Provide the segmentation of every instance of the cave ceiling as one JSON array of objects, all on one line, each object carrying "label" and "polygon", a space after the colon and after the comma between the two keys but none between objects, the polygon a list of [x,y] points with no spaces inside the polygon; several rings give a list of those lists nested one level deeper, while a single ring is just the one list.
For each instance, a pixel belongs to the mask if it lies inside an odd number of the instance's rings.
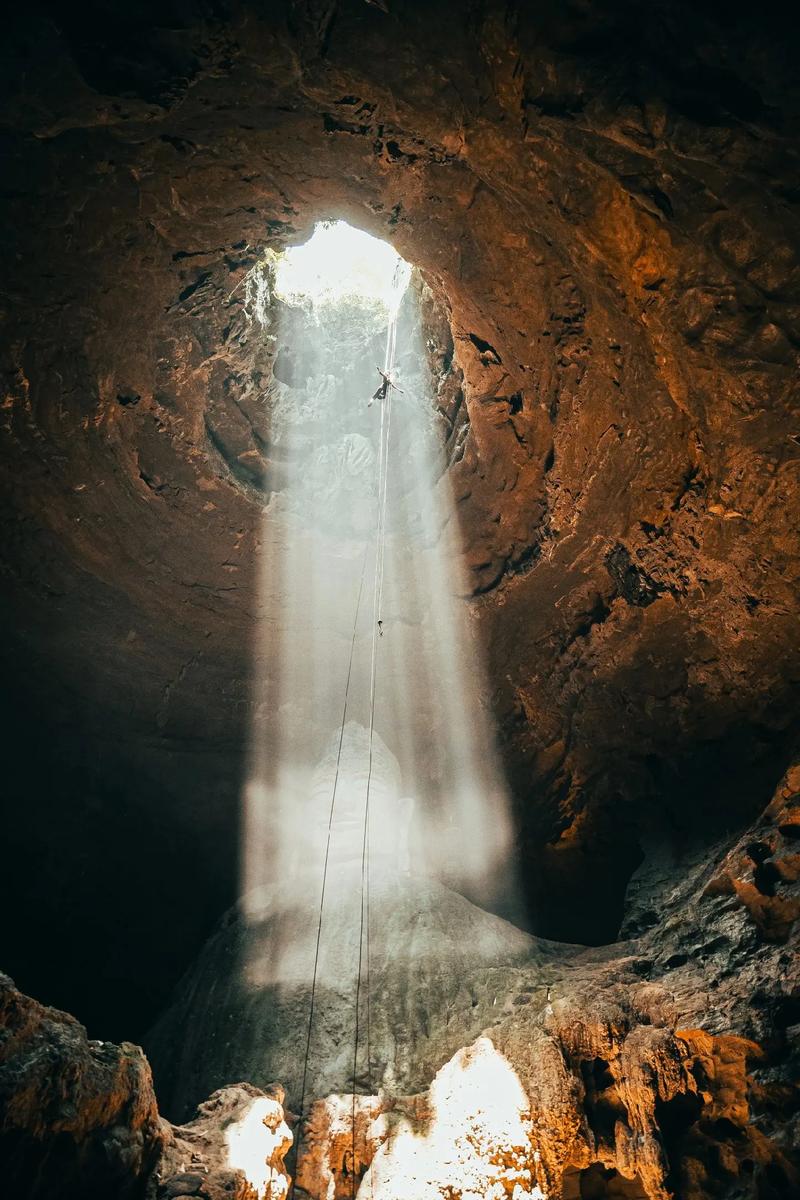
[{"label": "cave ceiling", "polygon": [[247,730],[262,508],[277,480],[260,417],[275,353],[252,335],[242,282],[263,253],[305,240],[318,219],[340,217],[388,241],[421,272],[439,325],[444,315],[470,428],[450,472],[464,543],[472,614],[486,648],[490,695],[515,800],[519,844],[537,932],[569,941],[609,941],[616,935],[626,883],[654,837],[683,849],[735,829],[763,806],[787,762],[797,727],[798,462],[797,349],[800,338],[796,30],[739,5],[420,3],[288,3],[26,5],[9,27],[3,71],[3,401],[0,410],[0,484],[3,496],[3,696],[10,803],[3,875],[33,934],[12,936],[8,966],[20,985],[126,1036],[149,1021],[236,887],[239,796]]}]

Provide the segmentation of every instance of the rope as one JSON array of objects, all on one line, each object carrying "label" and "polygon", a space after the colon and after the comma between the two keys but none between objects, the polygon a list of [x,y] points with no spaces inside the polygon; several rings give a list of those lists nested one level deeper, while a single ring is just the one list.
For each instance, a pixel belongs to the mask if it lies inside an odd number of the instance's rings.
[{"label": "rope", "polygon": [[[373,624],[370,681],[369,757],[362,843],[359,949],[356,989],[352,1103],[352,1153],[351,1194],[355,1200],[356,1160],[356,1082],[360,1027],[360,998],[363,968],[366,922],[367,1071],[369,1093],[372,1089],[370,988],[370,878],[368,852],[369,836],[369,809],[373,761],[377,650],[384,577],[385,517],[388,487],[388,452],[391,421],[391,387],[381,407],[377,497],[378,501],[373,599]],[[324,907],[335,806],[357,631],[368,553],[366,545],[358,591],[350,649],[341,723],[327,832],[317,929],[308,1025],[304,1058],[294,1174],[289,1199],[294,1199],[300,1155],[321,942]],[[395,351],[397,316],[395,311],[387,329],[385,370],[389,372]]]},{"label": "rope", "polygon": [[385,526],[386,504],[388,485],[388,449],[391,426],[392,404],[391,391],[387,397],[386,442],[386,457],[384,472],[381,521],[380,532],[380,557],[377,565],[378,577],[376,620],[380,621],[382,616],[382,604],[384,577],[385,549]]},{"label": "rope", "polygon": [[368,545],[365,550],[357,598],[350,648],[342,715],[327,833],[313,971],[308,1026],[302,1079],[300,1109],[295,1147],[295,1169],[290,1196],[294,1198],[302,1135],[304,1111],[314,1013],[324,907],[335,804],[348,702],[357,630],[368,552]]},{"label": "rope", "polygon": [[[368,1094],[372,1091],[370,978],[370,926],[369,917],[370,895],[369,840],[370,798],[373,766],[374,729],[378,635],[381,631],[381,608],[383,588],[385,540],[385,519],[388,488],[388,453],[391,424],[391,387],[381,407],[381,420],[377,495],[378,503],[373,604],[373,623],[370,686],[369,754],[362,843],[359,947],[355,1010],[355,1030],[352,1081],[352,1152],[351,1197],[355,1200],[356,1188],[356,1088],[360,1025],[360,1003],[366,926],[366,986],[367,1072]],[[387,330],[385,370],[389,372],[395,349],[397,316],[395,311]],[[366,1159],[366,1130],[364,1144]]]},{"label": "rope", "polygon": [[[390,387],[387,392],[386,402],[383,406],[386,410],[386,428],[385,443],[382,437],[383,466],[382,471],[382,495],[379,499],[379,515],[378,548],[379,559],[376,563],[377,590],[376,595],[376,618],[379,623],[382,615],[385,551],[385,523],[388,482],[388,453],[391,425],[393,387]],[[395,356],[398,312],[395,312],[387,330],[387,340],[385,370],[389,372]]]}]

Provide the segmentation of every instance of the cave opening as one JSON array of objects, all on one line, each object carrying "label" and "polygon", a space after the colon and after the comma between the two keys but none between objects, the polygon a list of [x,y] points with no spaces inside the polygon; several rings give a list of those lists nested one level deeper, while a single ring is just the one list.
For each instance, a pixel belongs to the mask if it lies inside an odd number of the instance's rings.
[{"label": "cave opening", "polygon": [[349,224],[341,218],[315,221],[313,233],[307,241],[288,247],[274,257],[275,295],[288,304],[307,302],[341,304],[345,299],[371,301],[387,310],[395,307],[400,301],[410,278],[410,267],[389,243]]}]

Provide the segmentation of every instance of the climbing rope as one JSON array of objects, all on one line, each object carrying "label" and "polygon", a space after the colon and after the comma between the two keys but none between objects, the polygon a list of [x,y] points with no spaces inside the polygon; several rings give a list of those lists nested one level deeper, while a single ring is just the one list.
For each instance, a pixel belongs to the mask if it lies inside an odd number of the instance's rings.
[{"label": "climbing rope", "polygon": [[376,570],[377,583],[376,602],[376,618],[378,633],[382,632],[382,607],[384,576],[385,548],[385,527],[386,505],[388,482],[388,449],[391,426],[392,406],[391,390],[386,399],[386,430],[384,472],[378,547],[379,559]]},{"label": "climbing rope", "polygon": [[[382,479],[382,493],[379,497],[379,515],[378,522],[376,574],[377,583],[376,600],[376,618],[380,634],[381,628],[385,551],[385,527],[388,481],[388,452],[391,426],[393,385],[389,387],[382,409],[386,411],[386,432],[383,438],[383,421],[381,444],[383,460],[382,466],[379,470],[379,487]],[[397,324],[398,313],[395,309],[387,329],[387,341],[385,359],[385,370],[388,375],[394,362],[396,350]]]},{"label": "climbing rope", "polygon": [[[392,404],[390,387],[381,406],[378,465],[373,614],[369,703],[369,753],[361,855],[360,922],[355,1007],[355,1027],[352,1084],[352,1154],[351,1193],[354,1200],[356,1188],[356,1097],[357,1065],[360,1035],[360,1010],[362,979],[365,975],[366,993],[366,1039],[368,1095],[372,1090],[370,977],[370,922],[369,815],[373,759],[378,639],[382,634],[381,608],[383,593],[385,553],[385,523],[388,487],[388,455]],[[336,800],[357,633],[369,548],[367,543],[364,554],[355,610],[326,840],[317,929],[308,1022],[301,1089],[300,1109],[295,1147],[295,1170],[289,1200],[294,1200],[301,1145],[315,1005],[325,898]],[[397,311],[388,324],[385,365],[387,375],[391,368],[396,346]]]},{"label": "climbing rope", "polygon": [[[370,892],[369,837],[371,784],[373,768],[374,734],[378,639],[382,634],[382,603],[384,575],[386,508],[388,489],[388,454],[391,425],[392,391],[390,386],[381,407],[377,500],[377,517],[370,685],[369,754],[362,841],[359,947],[356,987],[354,1048],[352,1078],[352,1148],[351,1197],[355,1200],[356,1186],[356,1098],[357,1066],[360,1032],[360,1008],[362,977],[365,973],[366,1002],[367,1095],[372,1093],[370,957]],[[386,374],[391,370],[396,344],[397,312],[395,311],[388,325],[385,364]],[[366,1156],[367,1133],[365,1128],[364,1140],[365,1160]],[[366,942],[366,963],[364,952]]]},{"label": "climbing rope", "polygon": [[357,629],[366,570],[368,549],[366,545],[363,559],[350,646],[341,723],[328,823],[321,889],[310,1002],[301,1091],[300,1109],[295,1147],[295,1169],[291,1191],[291,1200],[294,1196],[300,1152],[314,1013],[324,907],[335,806],[348,704]]}]

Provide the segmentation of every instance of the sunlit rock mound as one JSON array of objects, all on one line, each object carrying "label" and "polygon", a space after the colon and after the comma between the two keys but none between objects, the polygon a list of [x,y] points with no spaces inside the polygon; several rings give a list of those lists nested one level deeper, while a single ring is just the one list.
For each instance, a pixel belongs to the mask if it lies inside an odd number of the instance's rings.
[{"label": "sunlit rock mound", "polygon": [[[368,969],[365,920],[360,989],[358,983],[361,898],[359,888],[334,888],[323,912],[305,1093],[307,1099],[353,1090],[357,989],[359,994],[359,1041],[355,1089],[368,1092],[379,1087],[403,1094],[423,1089],[445,1060],[491,1020],[509,968],[528,965],[532,970],[571,950],[541,942],[432,880],[388,874],[371,882]],[[160,1096],[172,1114],[185,1113],[203,1096],[232,1079],[247,1078],[260,1086],[280,1078],[291,1105],[300,1106],[320,909],[299,899],[276,910],[274,899],[265,890],[261,916],[251,903],[228,913],[181,984],[175,1002],[146,1041],[149,1055],[162,1084]]]},{"label": "sunlit rock mound", "polygon": [[[324,923],[302,1120],[295,1127],[298,1190],[316,1199],[343,1200],[353,1196],[426,1200],[471,1195],[522,1200],[668,1200],[778,1200],[798,1194],[798,966],[800,766],[783,776],[768,807],[742,836],[723,840],[679,880],[641,877],[631,895],[630,924],[635,925],[644,906],[658,908],[660,923],[635,939],[596,949],[541,943],[437,884],[395,875],[375,884],[370,912],[370,1068],[365,1051],[366,1009],[362,984],[360,1048],[353,1094],[355,971],[349,972],[359,939],[359,894],[339,899]],[[313,907],[277,912],[266,894],[262,920],[232,911],[206,947],[150,1041],[162,1100],[174,1118],[204,1092],[238,1078],[286,1080],[289,1108],[298,1113],[308,1029],[310,990],[303,961],[279,947],[316,941]]]}]

